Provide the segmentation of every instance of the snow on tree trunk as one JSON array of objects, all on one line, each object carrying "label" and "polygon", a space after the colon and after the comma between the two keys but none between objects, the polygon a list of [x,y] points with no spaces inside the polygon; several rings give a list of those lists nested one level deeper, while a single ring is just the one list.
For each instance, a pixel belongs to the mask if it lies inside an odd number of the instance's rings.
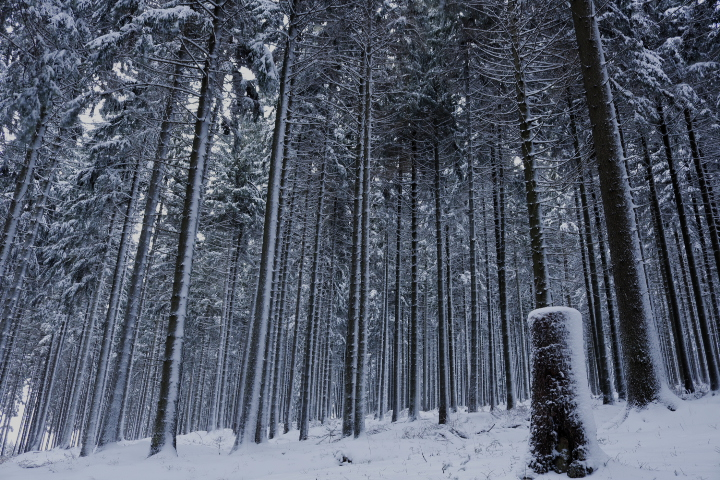
[{"label": "snow on tree trunk", "polygon": [[530,312],[528,318],[531,348],[531,419],[529,445],[530,454],[529,467],[537,473],[542,474],[551,471],[566,473],[572,478],[583,477],[597,469],[604,455],[597,444],[596,429],[592,412],[585,364],[581,315],[577,310],[565,307],[547,307]]},{"label": "snow on tree trunk", "polygon": [[359,139],[354,167],[356,178],[355,177],[353,208],[353,224],[349,295],[348,306],[348,316],[344,365],[345,370],[344,387],[343,420],[343,436],[352,436],[355,430],[355,414],[358,356],[358,348],[361,281],[362,208],[363,178],[365,170],[363,166],[363,140],[361,136],[365,134],[363,109],[364,105],[364,94],[366,86],[366,78],[363,74],[360,80],[360,107],[358,123]]},{"label": "snow on tree trunk", "polygon": [[213,116],[211,86],[213,82],[213,71],[216,61],[219,32],[224,18],[223,5],[217,5],[214,11],[213,30],[208,41],[207,54],[204,65],[197,110],[193,143],[190,161],[174,275],[168,328],[163,358],[163,362],[156,416],[154,424],[150,450],[150,456],[167,449],[176,455],[176,435],[178,416],[185,323],[189,293],[194,250],[200,214],[204,172],[209,151],[210,131]]},{"label": "snow on tree trunk", "polygon": [[248,349],[248,360],[243,396],[237,434],[233,450],[237,450],[244,441],[252,441],[255,437],[258,415],[260,411],[260,392],[264,369],[265,343],[269,323],[275,249],[282,168],[284,138],[286,133],[289,97],[292,93],[288,87],[295,57],[295,39],[298,33],[297,20],[300,0],[293,0],[281,73],[279,94],[270,160],[267,198],[264,218],[263,237],[257,288],[250,333],[250,343]]},{"label": "snow on tree trunk", "polygon": [[320,174],[318,199],[316,217],[310,286],[305,334],[305,349],[302,374],[300,419],[298,427],[300,431],[299,440],[307,440],[309,433],[311,382],[311,365],[312,355],[316,347],[314,343],[315,332],[319,323],[316,306],[319,302],[319,278],[320,258],[322,243],[321,231],[322,232],[326,167],[326,161],[323,157]]},{"label": "snow on tree trunk", "polygon": [[439,424],[445,424],[449,421],[448,402],[448,367],[447,342],[446,293],[444,282],[444,261],[443,257],[441,207],[441,171],[439,151],[439,146],[437,142],[433,145],[434,165],[434,191],[435,215],[437,280],[438,342],[438,396]]},{"label": "snow on tree trunk", "polygon": [[397,422],[401,404],[402,367],[401,362],[401,305],[400,301],[401,289],[401,256],[402,212],[402,165],[399,161],[398,167],[397,190],[396,226],[395,273],[394,296],[394,330],[393,339],[394,343],[393,354],[394,376],[392,398],[392,407],[393,411],[391,421]]},{"label": "snow on tree trunk", "polygon": [[360,292],[358,318],[358,336],[357,371],[354,430],[354,436],[357,438],[365,432],[367,349],[367,336],[369,312],[370,256],[370,215],[371,211],[370,202],[370,166],[371,158],[372,136],[373,58],[373,15],[368,13],[367,36],[364,55],[364,64],[366,83],[363,100],[363,118],[362,152],[363,164],[362,191],[361,247],[360,262]]}]

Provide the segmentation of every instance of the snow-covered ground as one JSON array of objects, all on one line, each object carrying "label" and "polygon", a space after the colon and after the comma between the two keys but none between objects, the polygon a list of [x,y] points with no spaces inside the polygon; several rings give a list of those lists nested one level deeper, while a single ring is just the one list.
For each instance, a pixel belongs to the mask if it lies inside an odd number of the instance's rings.
[{"label": "snow-covered ground", "polygon": [[[11,459],[0,465],[0,480],[152,480],[349,479],[517,479],[522,472],[527,450],[528,408],[523,406],[515,412],[456,413],[449,426],[438,426],[432,413],[425,414],[422,420],[412,423],[400,422],[396,424],[368,420],[366,437],[356,440],[338,440],[339,423],[313,427],[310,441],[298,442],[296,430],[266,444],[247,446],[235,453],[228,455],[233,439],[230,431],[192,433],[178,438],[178,457],[160,456],[147,458],[149,439],[115,445],[88,458],[78,458],[78,449],[25,454]],[[589,479],[640,480],[680,478],[720,480],[720,396],[707,396],[700,399],[682,402],[674,413],[659,405],[625,416],[624,404],[613,406],[594,405],[593,410],[598,428],[598,441],[609,460]],[[568,477],[551,473],[538,478],[553,479]]]}]

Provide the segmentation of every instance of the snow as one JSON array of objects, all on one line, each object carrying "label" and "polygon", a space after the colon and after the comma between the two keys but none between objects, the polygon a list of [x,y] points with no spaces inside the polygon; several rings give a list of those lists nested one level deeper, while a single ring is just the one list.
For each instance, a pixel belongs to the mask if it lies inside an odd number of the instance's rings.
[{"label": "snow", "polygon": [[[399,423],[379,422],[368,417],[367,435],[360,439],[339,439],[341,425],[338,420],[326,426],[314,425],[307,442],[298,442],[296,430],[261,445],[247,444],[237,453],[228,455],[234,439],[231,431],[199,432],[178,436],[178,457],[161,455],[148,458],[149,439],[115,444],[90,457],[78,458],[78,449],[28,453],[11,459],[0,465],[0,477],[4,480],[77,480],[95,479],[170,480],[273,479],[444,479],[517,479],[527,450],[529,408],[526,404],[511,412],[452,413],[450,425],[437,426],[437,412],[423,413],[417,422],[407,423],[402,415]],[[590,405],[598,427],[598,441],[609,458],[589,478],[593,480],[720,479],[720,396],[708,396],[695,400],[680,402],[675,413],[656,403],[642,411],[626,410],[625,403],[604,407],[598,398]],[[541,479],[567,479],[566,475],[551,473],[534,477]]]}]

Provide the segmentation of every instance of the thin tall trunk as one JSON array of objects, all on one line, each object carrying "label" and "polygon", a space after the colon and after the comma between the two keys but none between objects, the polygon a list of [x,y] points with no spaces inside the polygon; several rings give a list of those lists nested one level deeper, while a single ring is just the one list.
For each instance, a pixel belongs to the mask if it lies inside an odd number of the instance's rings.
[{"label": "thin tall trunk", "polygon": [[679,272],[680,279],[679,283],[683,286],[682,293],[683,307],[682,311],[687,313],[684,317],[690,351],[695,353],[692,358],[695,364],[696,378],[700,378],[701,381],[707,382],[708,378],[707,374],[708,370],[698,329],[697,317],[695,313],[696,306],[693,302],[690,283],[687,272],[688,268],[687,266],[682,244],[677,229],[671,228],[675,242],[675,247],[677,254],[677,261],[676,265]]},{"label": "thin tall trunk", "polygon": [[[596,364],[598,365],[599,381],[603,397],[603,404],[613,404],[614,400],[608,364],[605,334],[603,325],[596,257],[591,229],[590,210],[586,189],[585,172],[581,157],[575,117],[572,111],[572,104],[568,96],[568,101],[570,109],[570,123],[573,142],[573,150],[576,166],[579,172],[579,194],[581,202],[584,232],[580,234],[584,239],[584,243],[587,248],[590,284],[591,290],[587,293],[592,294],[592,304],[588,298],[588,305],[593,307],[590,319],[596,346]],[[607,295],[608,305],[612,299]],[[607,277],[605,288],[609,288]],[[598,227],[598,238],[601,234]],[[620,371],[616,368],[616,374]],[[616,378],[617,382],[621,380]]]},{"label": "thin tall trunk", "polygon": [[35,417],[33,432],[30,438],[29,446],[29,450],[36,451],[41,449],[41,443],[45,433],[48,412],[50,405],[50,398],[52,394],[57,377],[58,362],[63,348],[68,326],[69,315],[65,315],[55,343],[56,345],[53,352],[48,358],[48,364],[46,370],[45,379],[42,386],[42,391],[38,400],[37,409],[39,410],[35,413]]},{"label": "thin tall trunk", "polygon": [[505,218],[505,201],[504,168],[502,164],[502,155],[499,151],[493,158],[493,200],[495,216],[495,239],[498,282],[499,310],[503,349],[503,359],[506,394],[506,409],[509,410],[515,407],[515,389],[510,346],[510,332],[507,303],[506,259]]},{"label": "thin tall trunk", "polygon": [[[287,189],[287,183],[289,172],[289,160],[290,126],[286,126],[286,134],[283,145],[283,152],[282,169],[277,217],[277,232],[275,238],[275,254],[273,270],[272,291],[269,317],[270,327],[270,332],[266,340],[264,363],[264,369],[260,389],[260,401],[255,436],[255,443],[261,443],[267,440],[267,427],[271,400],[268,391],[272,389],[275,358],[277,350],[271,349],[280,330],[279,325],[282,320],[278,313],[280,309],[279,301],[280,297],[280,268],[282,257],[283,236],[286,225],[285,218],[285,210],[288,204]],[[285,121],[290,122],[292,101],[288,101],[288,113]]]},{"label": "thin tall trunk", "polygon": [[225,411],[227,403],[228,394],[226,390],[228,375],[228,355],[235,308],[235,300],[237,285],[237,273],[244,235],[244,223],[239,223],[236,228],[233,250],[230,256],[229,274],[227,280],[228,287],[225,300],[223,321],[216,368],[216,383],[213,396],[214,400],[210,428],[211,430],[225,427]]},{"label": "thin tall trunk", "polygon": [[296,372],[296,362],[299,339],[298,333],[300,328],[299,321],[301,311],[302,299],[303,270],[305,258],[307,225],[307,214],[303,222],[303,227],[300,252],[298,259],[299,264],[298,266],[295,309],[294,318],[294,328],[291,355],[289,365],[289,376],[287,385],[285,410],[284,417],[284,434],[288,433],[290,429],[294,403],[293,389]]},{"label": "thin tall trunk", "polygon": [[[494,325],[492,313],[490,268],[488,238],[486,207],[486,203],[483,199],[484,236],[483,236],[485,256],[487,260],[485,264],[486,296],[487,326],[488,331],[487,342],[487,354],[488,362],[486,366],[486,373],[487,381],[485,386],[490,410],[493,411],[497,402],[496,391],[497,382],[496,371],[494,331]],[[493,151],[490,156],[494,156]]]},{"label": "thin tall trunk", "polygon": [[589,275],[593,300],[594,314],[591,321],[595,343],[596,364],[598,368],[598,378],[603,398],[603,404],[614,404],[614,400],[608,364],[606,338],[604,331],[600,295],[595,247],[591,229],[590,208],[586,192],[583,166],[579,165],[580,173],[579,188],[582,210],[585,242],[588,254]]},{"label": "thin tall trunk", "polygon": [[510,3],[511,15],[511,50],[513,59],[516,93],[516,102],[518,109],[520,134],[522,141],[522,155],[525,189],[530,229],[530,243],[533,265],[535,300],[535,309],[546,307],[552,304],[542,222],[543,217],[536,175],[536,153],[533,139],[535,135],[524,74],[525,68],[519,49],[521,41],[517,23],[518,6],[515,0]]},{"label": "thin tall trunk", "polygon": [[[142,225],[127,294],[128,299],[123,320],[119,334],[118,357],[114,365],[115,378],[99,443],[101,445],[122,440],[123,436],[121,416],[123,407],[127,400],[126,395],[131,363],[131,351],[140,313],[141,293],[145,279],[152,235],[158,214],[157,209],[159,203],[166,163],[170,146],[170,138],[173,126],[173,114],[179,95],[181,67],[177,65],[173,76],[174,80],[164,110],[155,159],[147,193]],[[182,48],[179,62],[184,58]]]},{"label": "thin tall trunk", "polygon": [[359,340],[359,322],[361,298],[361,259],[363,198],[363,176],[365,172],[363,161],[363,136],[365,132],[364,123],[364,93],[366,86],[364,74],[360,81],[360,111],[358,124],[360,140],[358,144],[354,168],[355,176],[353,211],[353,223],[350,280],[345,356],[344,363],[345,371],[344,384],[343,426],[342,433],[344,437],[353,435],[355,431],[355,416],[357,397],[357,376]]},{"label": "thin tall trunk", "polygon": [[445,225],[445,245],[446,267],[446,286],[448,294],[447,299],[447,308],[448,330],[449,336],[448,340],[449,376],[449,396],[450,408],[453,413],[457,410],[457,393],[455,361],[456,357],[455,350],[456,347],[455,342],[454,308],[453,301],[450,250],[450,228],[448,222]]},{"label": "thin tall trunk", "polygon": [[320,255],[322,244],[321,236],[323,220],[323,212],[325,200],[325,187],[326,161],[323,157],[320,175],[318,200],[316,214],[310,287],[307,311],[308,315],[305,332],[305,349],[301,389],[301,403],[299,427],[299,440],[307,440],[309,433],[311,364],[312,356],[315,350],[314,339],[319,322],[315,304],[319,304],[318,292],[319,282],[318,278],[320,266]]},{"label": "thin tall trunk", "polygon": [[[273,376],[273,387],[270,399],[271,403],[270,416],[270,424],[269,439],[276,437],[282,397],[281,393],[284,377],[284,373],[286,336],[289,323],[285,320],[286,300],[288,288],[287,282],[288,268],[289,247],[295,211],[291,211],[284,237],[285,237],[283,244],[281,256],[280,289],[278,312],[279,332],[275,349],[278,357],[275,363],[275,368]],[[290,200],[289,204],[294,206],[295,193],[293,188],[293,195]]]},{"label": "thin tall trunk", "polygon": [[470,339],[470,362],[468,408],[469,413],[478,412],[479,400],[478,396],[480,375],[479,366],[479,292],[477,259],[476,255],[477,247],[475,216],[475,196],[474,173],[474,164],[472,155],[471,142],[469,142],[468,165],[468,212],[469,234],[470,290],[470,301],[471,313],[470,324],[471,328]]},{"label": "thin tall trunk", "polygon": [[86,322],[82,335],[81,343],[77,353],[79,357],[73,382],[73,392],[69,402],[67,418],[65,420],[65,427],[61,433],[60,439],[58,444],[61,448],[66,449],[71,447],[73,433],[75,428],[76,420],[80,407],[80,396],[86,375],[86,371],[89,360],[93,334],[98,313],[99,306],[105,282],[105,267],[109,254],[101,265],[101,274],[91,300]]},{"label": "thin tall trunk", "polygon": [[383,422],[387,404],[386,402],[388,383],[388,377],[389,345],[389,293],[390,245],[390,225],[388,221],[386,225],[383,277],[383,293],[381,339],[378,355],[380,359],[379,378],[378,406],[377,411],[379,420]]},{"label": "thin tall trunk", "polygon": [[444,282],[444,269],[442,228],[441,189],[441,176],[439,146],[437,142],[433,146],[434,166],[435,228],[436,232],[437,292],[438,328],[438,358],[437,362],[438,374],[438,396],[439,424],[445,424],[449,421],[448,402],[448,375],[446,307],[446,294]]},{"label": "thin tall trunk", "polygon": [[612,293],[611,280],[609,266],[606,249],[606,241],[602,226],[602,221],[599,208],[599,203],[593,188],[591,191],[595,221],[596,230],[598,233],[598,248],[600,252],[601,268],[603,275],[604,290],[608,311],[611,335],[612,354],[615,382],[619,399],[626,399],[626,391],[624,375],[621,358],[621,350],[618,330],[617,327],[617,318]]},{"label": "thin tall trunk", "polygon": [[396,224],[395,274],[394,311],[394,345],[393,354],[394,376],[394,382],[392,406],[393,410],[391,421],[397,422],[401,405],[402,373],[401,351],[402,347],[401,328],[401,244],[402,222],[402,183],[403,175],[400,161],[398,167],[397,193]]},{"label": "thin tall trunk", "polygon": [[370,173],[372,130],[373,63],[373,45],[372,41],[373,27],[372,0],[368,0],[368,7],[366,41],[364,52],[365,85],[362,110],[363,114],[362,155],[363,168],[362,185],[361,246],[360,259],[360,292],[358,318],[358,326],[357,375],[355,387],[354,435],[356,438],[364,434],[365,428],[367,365],[367,324],[369,315],[370,251]]},{"label": "thin tall trunk", "polygon": [[408,421],[415,421],[420,413],[420,362],[421,364],[419,333],[419,290],[418,247],[419,243],[418,234],[418,227],[419,193],[416,142],[413,138],[411,157],[411,290],[409,356],[409,375],[408,382],[409,398]]}]

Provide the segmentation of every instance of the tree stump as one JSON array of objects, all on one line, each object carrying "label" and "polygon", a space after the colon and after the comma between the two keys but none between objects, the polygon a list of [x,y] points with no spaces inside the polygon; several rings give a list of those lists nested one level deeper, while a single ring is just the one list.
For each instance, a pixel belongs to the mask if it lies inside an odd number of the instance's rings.
[{"label": "tree stump", "polygon": [[574,309],[563,307],[549,307],[532,311],[528,316],[531,346],[531,422],[529,447],[531,458],[528,466],[539,475],[552,470],[558,473],[566,473],[571,478],[583,477],[597,469],[602,453],[597,445],[595,424],[591,408],[585,361],[581,313]]}]

